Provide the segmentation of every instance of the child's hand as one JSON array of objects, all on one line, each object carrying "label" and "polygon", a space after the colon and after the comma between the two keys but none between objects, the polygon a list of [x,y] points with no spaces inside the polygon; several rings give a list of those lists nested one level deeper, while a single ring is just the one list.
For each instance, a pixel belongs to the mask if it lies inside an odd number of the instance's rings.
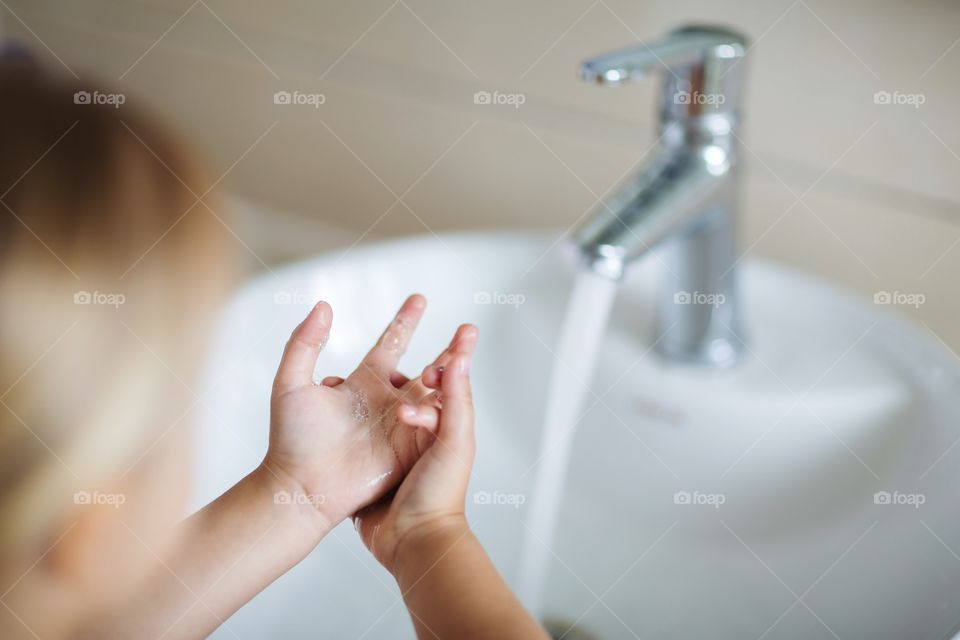
[{"label": "child's hand", "polygon": [[405,545],[417,546],[417,540],[427,540],[436,535],[444,535],[455,539],[468,533],[464,512],[465,497],[474,455],[473,407],[469,377],[470,358],[476,338],[476,328],[468,327],[472,336],[445,364],[436,362],[425,369],[422,375],[424,385],[439,391],[439,404],[432,397],[419,404],[405,403],[398,409],[398,416],[405,424],[418,426],[429,435],[428,448],[418,459],[395,493],[364,509],[355,516],[355,524],[365,545],[389,571],[394,572],[397,558],[404,554],[399,549]]},{"label": "child's hand", "polygon": [[[410,380],[395,369],[427,304],[421,295],[408,298],[386,330],[355,371],[346,378],[327,377],[318,386],[312,379],[316,362],[330,331],[333,310],[321,301],[294,331],[283,355],[273,388],[269,448],[263,466],[282,481],[280,485],[298,494],[294,499],[322,517],[321,525],[331,527],[360,508],[376,500],[397,485],[425,451],[431,435],[428,430],[399,420],[397,409],[404,403],[427,403],[432,392],[418,379]],[[434,365],[442,365],[461,352],[471,352],[476,331],[462,326]]]},{"label": "child's hand", "polygon": [[397,416],[404,424],[418,427],[429,436],[427,447],[394,493],[361,510],[355,517],[355,525],[365,545],[396,579],[418,638],[487,638],[501,640],[546,640],[550,637],[513,594],[468,526],[464,513],[464,503],[474,455],[473,408],[469,378],[469,364],[476,337],[475,327],[461,328],[471,336],[455,354],[426,368],[421,377],[425,386],[439,391],[439,397],[428,397],[418,405],[405,403],[397,409]]}]

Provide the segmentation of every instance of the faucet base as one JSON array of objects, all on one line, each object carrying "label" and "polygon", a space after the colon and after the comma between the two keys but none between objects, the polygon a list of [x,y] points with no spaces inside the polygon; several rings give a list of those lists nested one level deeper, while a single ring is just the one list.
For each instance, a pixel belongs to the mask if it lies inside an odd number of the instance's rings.
[{"label": "faucet base", "polygon": [[659,309],[659,325],[657,351],[665,358],[689,363],[722,367],[734,365],[740,357],[744,348],[737,309],[737,295],[732,202],[703,216],[683,232],[665,240],[663,246],[664,278]]}]

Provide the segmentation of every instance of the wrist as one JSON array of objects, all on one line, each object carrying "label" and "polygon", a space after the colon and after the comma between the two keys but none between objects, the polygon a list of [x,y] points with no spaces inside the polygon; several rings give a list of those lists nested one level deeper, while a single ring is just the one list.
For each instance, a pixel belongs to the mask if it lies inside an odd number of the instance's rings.
[{"label": "wrist", "polygon": [[413,585],[431,568],[452,551],[456,546],[474,537],[463,513],[436,517],[413,526],[399,537],[395,547],[391,566],[387,567],[400,585]]},{"label": "wrist", "polygon": [[277,519],[293,530],[300,532],[306,541],[315,546],[337,523],[328,513],[325,494],[307,491],[303,484],[281,467],[265,459],[249,476],[267,500]]}]

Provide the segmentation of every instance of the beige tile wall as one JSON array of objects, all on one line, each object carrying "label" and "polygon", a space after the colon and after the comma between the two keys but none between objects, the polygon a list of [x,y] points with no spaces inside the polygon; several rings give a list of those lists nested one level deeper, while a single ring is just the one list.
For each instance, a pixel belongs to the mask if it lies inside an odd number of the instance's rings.
[{"label": "beige tile wall", "polygon": [[[928,301],[920,310],[903,309],[959,348],[957,277],[960,260],[960,129],[954,117],[960,94],[960,3],[825,0],[690,2],[603,0],[576,2],[325,1],[149,0],[121,3],[108,0],[6,0],[4,31],[85,78],[99,76],[142,100],[193,135],[235,193],[302,216],[295,229],[321,220],[369,237],[467,227],[569,227],[634,166],[653,142],[655,82],[614,90],[582,85],[574,73],[582,57],[658,35],[685,21],[720,22],[738,27],[752,37],[745,137],[748,163],[743,238],[744,249],[816,272],[870,295],[877,290],[925,291]],[[322,107],[273,105],[273,91],[294,89],[325,94]],[[267,256],[289,257],[307,249],[301,240],[294,250],[267,244],[253,223],[242,226],[250,245]],[[474,105],[475,90],[523,93],[523,107]],[[923,94],[921,107],[874,104],[876,91]]]}]

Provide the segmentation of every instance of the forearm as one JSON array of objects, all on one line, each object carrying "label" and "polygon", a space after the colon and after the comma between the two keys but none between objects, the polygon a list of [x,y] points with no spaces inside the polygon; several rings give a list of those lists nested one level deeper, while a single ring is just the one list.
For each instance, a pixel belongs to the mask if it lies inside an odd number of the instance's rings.
[{"label": "forearm", "polygon": [[164,565],[165,569],[149,590],[127,608],[125,614],[112,625],[110,637],[142,637],[163,635],[167,639],[205,637],[254,596],[310,553],[332,526],[311,504],[275,500],[277,492],[293,493],[294,486],[264,467],[260,467],[184,522],[175,553]]},{"label": "forearm", "polygon": [[548,637],[543,629],[526,611],[504,582],[477,539],[464,522],[456,523],[410,541],[399,551],[395,575],[419,638],[464,638],[510,640],[528,640]]}]

